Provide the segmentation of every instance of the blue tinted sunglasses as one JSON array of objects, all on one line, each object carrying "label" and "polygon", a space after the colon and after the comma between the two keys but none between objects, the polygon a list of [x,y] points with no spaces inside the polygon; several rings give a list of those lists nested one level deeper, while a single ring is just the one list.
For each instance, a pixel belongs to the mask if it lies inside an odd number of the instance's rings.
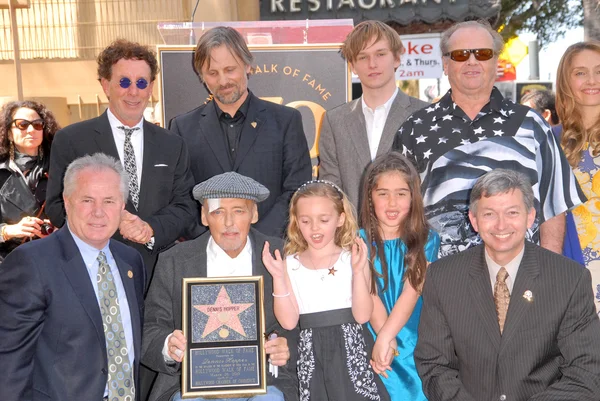
[{"label": "blue tinted sunglasses", "polygon": [[[148,81],[143,78],[139,78],[135,83],[136,87],[141,90],[142,90],[146,89],[148,85]],[[125,77],[120,79],[120,86],[125,89],[129,88],[133,82],[128,78]]]}]

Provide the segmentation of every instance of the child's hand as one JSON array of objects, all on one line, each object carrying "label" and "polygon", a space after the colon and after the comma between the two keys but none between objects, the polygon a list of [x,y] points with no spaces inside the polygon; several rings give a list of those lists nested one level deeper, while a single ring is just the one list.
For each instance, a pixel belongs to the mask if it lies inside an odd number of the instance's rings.
[{"label": "child's hand", "polygon": [[274,279],[283,279],[284,277],[285,269],[284,262],[278,249],[274,250],[275,258],[271,255],[270,250],[270,245],[268,241],[266,241],[263,248],[262,257],[263,262],[265,266]]},{"label": "child's hand", "polygon": [[384,366],[373,360],[370,360],[370,364],[376,374],[378,374],[386,378],[388,378],[388,374],[387,374],[386,370],[390,370],[391,372],[391,367],[387,366]]},{"label": "child's hand", "polygon": [[355,240],[355,244],[353,244],[351,251],[351,262],[352,266],[353,274],[362,274],[367,262],[367,248],[365,243],[362,238],[358,237]]},{"label": "child's hand", "polygon": [[382,336],[378,336],[375,342],[372,353],[372,359],[380,366],[386,367],[388,370],[392,370],[390,366],[393,360],[394,356],[394,352],[397,348],[395,339],[391,341],[387,339]]}]

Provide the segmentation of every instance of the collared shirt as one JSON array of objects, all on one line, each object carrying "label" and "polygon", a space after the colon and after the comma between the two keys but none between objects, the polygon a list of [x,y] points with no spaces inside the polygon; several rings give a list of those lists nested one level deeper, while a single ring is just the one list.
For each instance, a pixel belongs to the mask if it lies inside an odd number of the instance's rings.
[{"label": "collared shirt", "polygon": [[[126,294],[122,281],[120,273],[109,247],[110,240],[104,248],[99,250],[85,242],[74,234],[70,228],[67,220],[67,226],[79,250],[87,269],[88,274],[95,292],[99,308],[100,308],[100,300],[97,285],[97,277],[99,268],[99,264],[97,260],[100,251],[104,252],[113,277],[117,292],[121,315],[121,319],[125,334],[125,338],[127,343],[128,356],[130,364],[133,368],[135,359],[133,340],[133,330],[131,320],[130,310]],[[108,388],[106,386],[104,396],[108,395]]]},{"label": "collared shirt", "polygon": [[439,233],[441,238],[440,257],[456,253],[482,242],[470,224],[468,217],[469,192],[477,179],[491,169],[502,168],[519,171],[525,174],[532,184],[535,199],[536,219],[527,236],[528,240],[539,244],[539,224],[580,204],[586,200],[564,155],[547,123],[535,112],[529,108],[504,99],[499,91],[494,87],[489,101],[481,110],[474,120],[470,119],[458,105],[453,102],[450,91],[437,103],[416,112],[410,116],[397,132],[393,147],[416,162],[422,181],[422,189],[426,215],[433,229]]},{"label": "collared shirt", "polygon": [[112,112],[107,108],[107,114],[110,125],[117,150],[120,160],[124,169],[124,152],[125,132],[117,127],[123,126],[126,128],[134,128],[139,127],[139,129],[134,131],[131,136],[131,141],[135,156],[138,182],[141,186],[142,169],[143,163],[143,140],[144,136],[143,125],[143,116],[136,126],[130,127],[120,122]]},{"label": "collared shirt", "polygon": [[495,262],[490,256],[485,249],[485,258],[488,269],[489,274],[493,293],[496,281],[496,277],[501,268],[504,267],[508,274],[508,276],[505,282],[507,285],[510,294],[512,294],[514,284],[524,253],[525,248],[524,245],[522,249],[518,255],[505,265],[500,265]]},{"label": "collared shirt", "polygon": [[390,98],[383,104],[375,108],[375,110],[371,109],[364,101],[364,96],[361,97],[362,110],[365,118],[368,141],[370,150],[371,160],[375,159],[380,141],[383,133],[383,130],[393,102],[398,94],[399,89],[396,86],[396,89]]},{"label": "collared shirt", "polygon": [[216,101],[213,101],[216,113],[219,120],[224,139],[230,154],[231,162],[235,161],[240,140],[242,130],[248,111],[251,95],[249,91],[245,100],[236,112],[234,116],[232,116],[228,113],[222,111],[217,104]]},{"label": "collared shirt", "polygon": [[215,242],[211,236],[207,245],[207,277],[221,277],[244,276],[252,276],[252,249],[249,237],[243,249],[237,257],[232,258]]}]

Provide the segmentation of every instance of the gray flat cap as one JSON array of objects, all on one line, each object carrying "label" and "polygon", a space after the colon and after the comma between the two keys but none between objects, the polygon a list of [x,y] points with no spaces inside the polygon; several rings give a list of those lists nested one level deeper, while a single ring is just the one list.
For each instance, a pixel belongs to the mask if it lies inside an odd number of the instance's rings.
[{"label": "gray flat cap", "polygon": [[255,202],[260,202],[268,198],[270,191],[264,186],[251,178],[239,174],[235,172],[227,172],[213,177],[203,182],[196,185],[193,189],[193,197],[197,200],[202,203],[207,199],[238,198],[251,200]]}]

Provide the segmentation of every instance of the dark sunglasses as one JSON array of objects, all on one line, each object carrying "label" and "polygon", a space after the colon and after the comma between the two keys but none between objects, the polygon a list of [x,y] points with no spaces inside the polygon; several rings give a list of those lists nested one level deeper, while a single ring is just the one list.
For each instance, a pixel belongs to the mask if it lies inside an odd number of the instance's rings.
[{"label": "dark sunglasses", "polygon": [[[141,90],[142,90],[146,89],[148,85],[148,81],[143,78],[139,78],[135,83],[136,87]],[[119,83],[122,88],[126,89],[130,87],[132,83],[132,82],[129,78],[123,77],[125,78],[121,78]]]},{"label": "dark sunglasses", "polygon": [[11,122],[12,125],[13,123],[16,128],[17,128],[21,130],[26,130],[28,129],[31,124],[35,130],[41,130],[45,127],[45,123],[43,119],[38,119],[31,121],[24,119],[16,119]]},{"label": "dark sunglasses", "polygon": [[444,56],[448,56],[453,60],[459,62],[466,62],[470,57],[470,53],[474,54],[476,60],[481,61],[485,61],[489,60],[494,57],[494,53],[493,49],[487,48],[480,49],[464,49],[454,50],[444,54]]}]

